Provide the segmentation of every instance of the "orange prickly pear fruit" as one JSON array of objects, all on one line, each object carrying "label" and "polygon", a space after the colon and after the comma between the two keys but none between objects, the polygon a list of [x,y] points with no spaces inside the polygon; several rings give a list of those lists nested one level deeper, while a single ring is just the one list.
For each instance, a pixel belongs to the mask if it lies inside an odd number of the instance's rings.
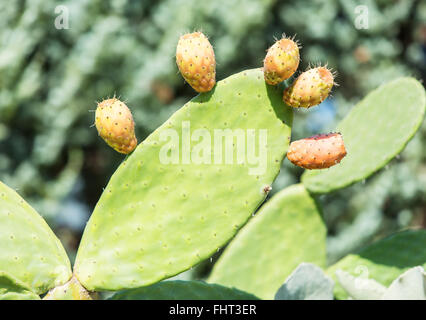
[{"label": "orange prickly pear fruit", "polygon": [[284,102],[288,105],[296,108],[301,107],[308,108],[319,104],[327,98],[334,84],[334,77],[331,71],[324,67],[316,67],[300,74],[293,84],[284,91],[283,98]]},{"label": "orange prickly pear fruit", "polygon": [[266,56],[264,60],[264,77],[266,82],[271,85],[275,85],[289,78],[294,74],[298,67],[300,59],[299,52],[299,48],[297,43],[291,39],[287,38],[282,39],[277,41],[268,50]]},{"label": "orange prickly pear fruit", "polygon": [[216,76],[216,62],[213,48],[206,36],[200,32],[193,32],[195,33],[186,34],[180,37],[176,51],[176,62],[181,73],[185,80],[190,84],[192,88],[198,92],[208,92],[213,88],[216,82],[215,78]]},{"label": "orange prickly pear fruit", "polygon": [[327,134],[322,134],[295,141],[291,143],[286,157],[295,165],[308,169],[321,169],[328,168],[340,162],[347,154],[342,136],[340,133],[331,133]]},{"label": "orange prickly pear fruit", "polygon": [[130,110],[124,103],[116,98],[107,99],[97,104],[95,120],[95,124],[99,134],[103,138],[107,144],[120,153],[127,154],[133,151],[137,145],[137,141],[134,129],[135,124]]}]

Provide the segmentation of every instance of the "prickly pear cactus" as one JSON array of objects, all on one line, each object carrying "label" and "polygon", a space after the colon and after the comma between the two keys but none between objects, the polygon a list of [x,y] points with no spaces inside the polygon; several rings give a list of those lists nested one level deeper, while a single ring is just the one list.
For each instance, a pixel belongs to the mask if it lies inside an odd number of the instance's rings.
[{"label": "prickly pear cactus", "polygon": [[[375,280],[385,286],[389,286],[400,274],[412,267],[419,266],[426,267],[426,230],[411,230],[398,233],[375,243],[362,250],[357,254],[351,254],[345,257],[341,260],[327,269],[327,273],[336,280],[336,271],[340,269],[349,273],[355,276],[364,276]],[[335,296],[340,299],[347,299],[347,294],[343,288],[336,282],[335,291]]]},{"label": "prickly pear cactus", "polygon": [[412,78],[400,78],[384,85],[367,95],[362,101],[358,103],[338,126],[336,130],[342,133],[347,151],[347,155],[339,165],[326,170],[305,172],[302,177],[302,181],[306,188],[312,192],[319,193],[327,193],[347,186],[358,181],[365,179],[384,166],[394,157],[403,150],[405,146],[417,131],[424,117],[426,100],[424,87],[416,80]]},{"label": "prickly pear cactus", "polygon": [[326,257],[325,241],[326,237],[326,229],[317,205],[302,185],[298,184],[283,190],[270,199],[238,234],[230,244],[215,265],[208,281],[240,289],[254,294],[262,299],[273,299],[276,292],[295,268],[302,262],[311,262],[325,267]]},{"label": "prickly pear cactus", "polygon": [[38,300],[41,298],[37,294],[33,293],[30,288],[23,283],[4,272],[0,270],[0,300]]},{"label": "prickly pear cactus", "polygon": [[[135,149],[116,171],[103,193],[86,227],[76,259],[75,274],[84,287],[90,290],[116,290],[146,286],[181,272],[209,257],[227,242],[247,220],[265,198],[270,185],[278,173],[289,143],[293,111],[282,102],[280,89],[265,84],[261,68],[239,73],[219,82],[212,91],[198,95],[177,112]],[[241,156],[241,137],[247,141],[247,158],[235,157],[234,150]],[[222,145],[223,135],[233,138],[226,139]]]},{"label": "prickly pear cactus", "polygon": [[15,283],[22,283],[25,288],[36,294],[42,294],[52,287],[63,284],[71,278],[71,269],[69,260],[61,244],[47,224],[38,213],[13,190],[0,182],[0,242],[2,246],[0,252],[0,272],[8,274]]},{"label": "prickly pear cactus", "polygon": [[229,288],[215,284],[210,284],[200,281],[185,281],[178,280],[174,281],[163,281],[147,287],[145,287],[120,291],[114,294],[110,299],[113,300],[259,300],[256,296],[234,288]]},{"label": "prickly pear cactus", "polygon": [[93,299],[89,292],[81,285],[74,275],[68,282],[63,285],[55,287],[48,292],[42,300],[93,300]]}]

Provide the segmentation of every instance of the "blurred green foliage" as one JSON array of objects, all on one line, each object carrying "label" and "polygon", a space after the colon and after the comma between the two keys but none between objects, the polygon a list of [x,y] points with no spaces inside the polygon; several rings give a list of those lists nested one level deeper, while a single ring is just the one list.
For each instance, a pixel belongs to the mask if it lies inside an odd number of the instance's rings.
[{"label": "blurred green foliage", "polygon": [[[333,98],[326,101],[321,108],[295,112],[293,139],[330,130],[362,96],[380,84],[405,74],[424,79],[426,71],[426,2],[417,0],[392,1],[316,0],[281,1],[267,0],[208,1],[190,0],[137,1],[127,0],[75,0],[71,1],[37,0],[0,1],[0,180],[14,188],[46,217],[70,250],[76,247],[82,229],[110,176],[123,157],[111,149],[98,137],[93,125],[96,101],[116,95],[124,99],[132,110],[136,123],[138,140],[142,140],[195,94],[178,73],[174,58],[175,46],[180,35],[187,31],[201,30],[209,36],[216,52],[218,80],[247,68],[260,67],[267,48],[284,33],[295,37],[301,42],[302,69],[308,68],[307,62],[326,63],[339,72]],[[426,123],[397,160],[367,181],[321,198],[329,231],[329,258],[332,262],[376,237],[410,226],[426,227]],[[286,162],[274,186],[274,192],[298,181],[302,171]],[[357,5],[367,5],[369,29],[356,29],[354,24]],[[54,11],[61,4],[69,11],[69,29],[55,29],[55,20],[62,12]]]}]

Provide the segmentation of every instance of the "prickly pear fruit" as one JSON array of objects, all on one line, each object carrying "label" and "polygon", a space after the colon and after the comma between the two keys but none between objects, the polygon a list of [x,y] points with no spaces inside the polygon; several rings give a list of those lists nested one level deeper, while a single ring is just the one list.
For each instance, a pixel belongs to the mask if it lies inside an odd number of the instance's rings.
[{"label": "prickly pear fruit", "polygon": [[271,85],[275,85],[289,78],[294,74],[298,67],[300,59],[299,52],[299,48],[296,42],[291,39],[283,38],[270,47],[264,60],[264,77],[266,82]]},{"label": "prickly pear fruit", "polygon": [[334,77],[331,71],[324,67],[316,67],[300,74],[293,84],[284,91],[283,100],[288,105],[296,108],[301,107],[308,108],[319,104],[327,98],[334,84]]},{"label": "prickly pear fruit", "polygon": [[181,73],[185,80],[190,84],[192,88],[198,92],[208,92],[213,88],[216,82],[215,78],[216,76],[216,65],[214,51],[212,46],[206,36],[200,32],[193,32],[195,33],[186,34],[180,37],[176,51],[176,62]]},{"label": "prickly pear fruit", "polygon": [[127,154],[134,150],[137,145],[137,140],[135,136],[133,118],[130,110],[124,103],[116,98],[107,99],[99,103],[96,110],[95,124],[99,134],[106,142],[106,143],[117,151],[121,153]]},{"label": "prickly pear fruit", "polygon": [[286,157],[295,165],[308,169],[319,169],[328,168],[340,162],[346,156],[346,151],[343,139],[341,133],[332,133],[328,134],[322,134],[295,141],[291,143]]}]

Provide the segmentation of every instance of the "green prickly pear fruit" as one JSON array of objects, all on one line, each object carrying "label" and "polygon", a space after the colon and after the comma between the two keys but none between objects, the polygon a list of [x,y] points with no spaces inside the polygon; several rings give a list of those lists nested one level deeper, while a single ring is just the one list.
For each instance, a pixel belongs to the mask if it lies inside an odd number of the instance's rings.
[{"label": "green prickly pear fruit", "polygon": [[96,118],[95,122],[99,135],[105,140],[107,144],[120,153],[127,154],[133,151],[137,145],[137,140],[135,136],[133,117],[128,107],[121,101],[116,98],[107,99],[99,103],[96,110]]},{"label": "green prickly pear fruit", "polygon": [[264,61],[264,77],[266,82],[271,85],[275,85],[289,78],[294,74],[298,67],[300,59],[299,52],[299,48],[297,43],[291,39],[287,38],[282,39],[277,41],[269,48]]},{"label": "green prickly pear fruit", "polygon": [[300,74],[300,75],[293,84],[284,91],[283,100],[288,105],[295,108],[301,107],[308,108],[319,104],[327,98],[334,84],[334,77],[331,71],[324,67],[316,67]]},{"label": "green prickly pear fruit", "polygon": [[181,73],[185,80],[190,84],[192,88],[198,92],[208,92],[213,88],[216,82],[215,78],[216,76],[216,65],[214,51],[212,46],[206,36],[200,32],[193,32],[195,33],[186,34],[180,37],[176,51],[176,62]]},{"label": "green prickly pear fruit", "polygon": [[308,169],[321,169],[328,168],[340,162],[347,154],[343,140],[340,133],[332,133],[328,134],[322,134],[295,141],[291,143],[286,157],[295,165]]}]

